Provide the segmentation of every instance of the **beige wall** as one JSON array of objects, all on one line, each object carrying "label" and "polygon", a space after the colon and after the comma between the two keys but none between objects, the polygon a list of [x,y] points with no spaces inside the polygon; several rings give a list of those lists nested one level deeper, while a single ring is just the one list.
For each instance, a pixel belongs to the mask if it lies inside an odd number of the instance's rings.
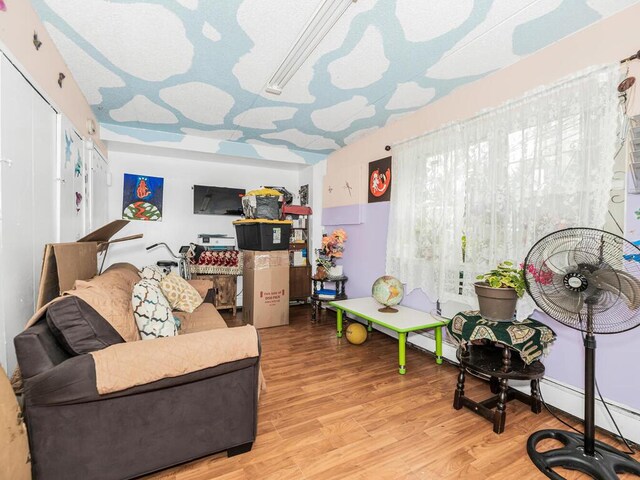
[{"label": "beige wall", "polygon": [[[449,122],[466,119],[485,109],[497,106],[534,88],[557,80],[572,73],[593,65],[612,63],[631,55],[639,49],[638,24],[640,20],[640,3],[587,28],[548,47],[510,66],[473,83],[459,88],[447,96],[335,152],[329,156],[323,191],[323,208],[366,203],[367,163],[394,153],[385,151],[384,147],[435,129]],[[634,104],[629,111],[640,112],[640,95],[629,95]],[[640,84],[640,61],[629,63]],[[348,189],[339,187],[346,183],[356,187],[356,194],[349,195]]]},{"label": "beige wall", "polygon": [[[83,137],[88,137],[87,128],[87,119],[92,118],[96,125],[96,133],[91,136],[96,145],[105,156],[108,151],[100,140],[99,126],[83,94],[71,74],[63,59],[33,8],[29,0],[5,0],[7,10],[0,13],[0,48],[52,105],[60,112],[66,115]],[[41,48],[36,50],[32,41],[34,30],[38,33],[39,38],[42,42]],[[66,77],[63,83],[63,88],[58,87],[58,72],[64,73]]]}]

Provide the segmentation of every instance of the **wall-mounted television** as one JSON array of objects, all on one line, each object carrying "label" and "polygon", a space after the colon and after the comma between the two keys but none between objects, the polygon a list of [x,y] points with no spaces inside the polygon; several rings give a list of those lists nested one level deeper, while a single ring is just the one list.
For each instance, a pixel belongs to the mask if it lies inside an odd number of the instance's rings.
[{"label": "wall-mounted television", "polygon": [[241,200],[247,190],[221,187],[194,185],[194,214],[215,215],[230,215],[239,216],[243,213]]}]

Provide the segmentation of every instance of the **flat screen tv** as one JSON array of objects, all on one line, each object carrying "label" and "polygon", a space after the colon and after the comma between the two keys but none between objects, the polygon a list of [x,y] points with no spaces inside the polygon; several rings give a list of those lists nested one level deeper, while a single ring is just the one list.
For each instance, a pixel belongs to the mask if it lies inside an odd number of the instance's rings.
[{"label": "flat screen tv", "polygon": [[215,215],[230,215],[239,216],[243,214],[241,198],[247,191],[243,189],[239,189],[211,186],[194,185],[194,214]]}]

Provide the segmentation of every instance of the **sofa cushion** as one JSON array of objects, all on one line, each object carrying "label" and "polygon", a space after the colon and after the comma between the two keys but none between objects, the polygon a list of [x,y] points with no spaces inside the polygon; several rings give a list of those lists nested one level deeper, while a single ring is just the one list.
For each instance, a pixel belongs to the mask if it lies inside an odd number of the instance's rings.
[{"label": "sofa cushion", "polygon": [[123,338],[116,331],[104,318],[82,299],[72,296],[68,296],[50,305],[47,310],[46,317],[47,324],[57,340],[70,355],[79,355],[99,350],[115,344],[124,342]]},{"label": "sofa cushion", "polygon": [[221,328],[227,328],[227,324],[213,304],[209,303],[202,303],[193,313],[177,312],[173,314],[181,320],[180,335],[186,334]]},{"label": "sofa cushion", "polygon": [[177,335],[177,327],[172,313],[170,304],[164,296],[157,282],[147,279],[142,279],[133,287],[132,300],[133,313],[140,335],[143,340]]},{"label": "sofa cushion", "polygon": [[88,281],[76,281],[75,289],[65,293],[81,298],[109,322],[114,329],[120,334],[125,341],[135,341],[141,339],[135,322],[131,305],[131,299],[133,284],[133,278],[116,270],[109,269],[102,274]]},{"label": "sofa cushion", "polygon": [[159,282],[160,282],[165,278],[166,274],[163,268],[159,266],[155,265],[144,266],[140,273],[140,277],[143,279],[153,280]]},{"label": "sofa cushion", "polygon": [[191,313],[203,302],[203,299],[196,289],[192,286],[184,279],[172,271],[160,283],[160,288],[173,309]]}]

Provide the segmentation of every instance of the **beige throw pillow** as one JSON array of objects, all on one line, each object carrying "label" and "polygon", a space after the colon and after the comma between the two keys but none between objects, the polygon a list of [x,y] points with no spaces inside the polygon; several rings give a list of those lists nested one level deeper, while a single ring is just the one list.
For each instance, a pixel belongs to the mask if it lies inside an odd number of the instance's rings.
[{"label": "beige throw pillow", "polygon": [[173,309],[191,313],[199,306],[203,303],[203,299],[195,288],[190,285],[187,281],[172,271],[160,283],[160,288]]}]

